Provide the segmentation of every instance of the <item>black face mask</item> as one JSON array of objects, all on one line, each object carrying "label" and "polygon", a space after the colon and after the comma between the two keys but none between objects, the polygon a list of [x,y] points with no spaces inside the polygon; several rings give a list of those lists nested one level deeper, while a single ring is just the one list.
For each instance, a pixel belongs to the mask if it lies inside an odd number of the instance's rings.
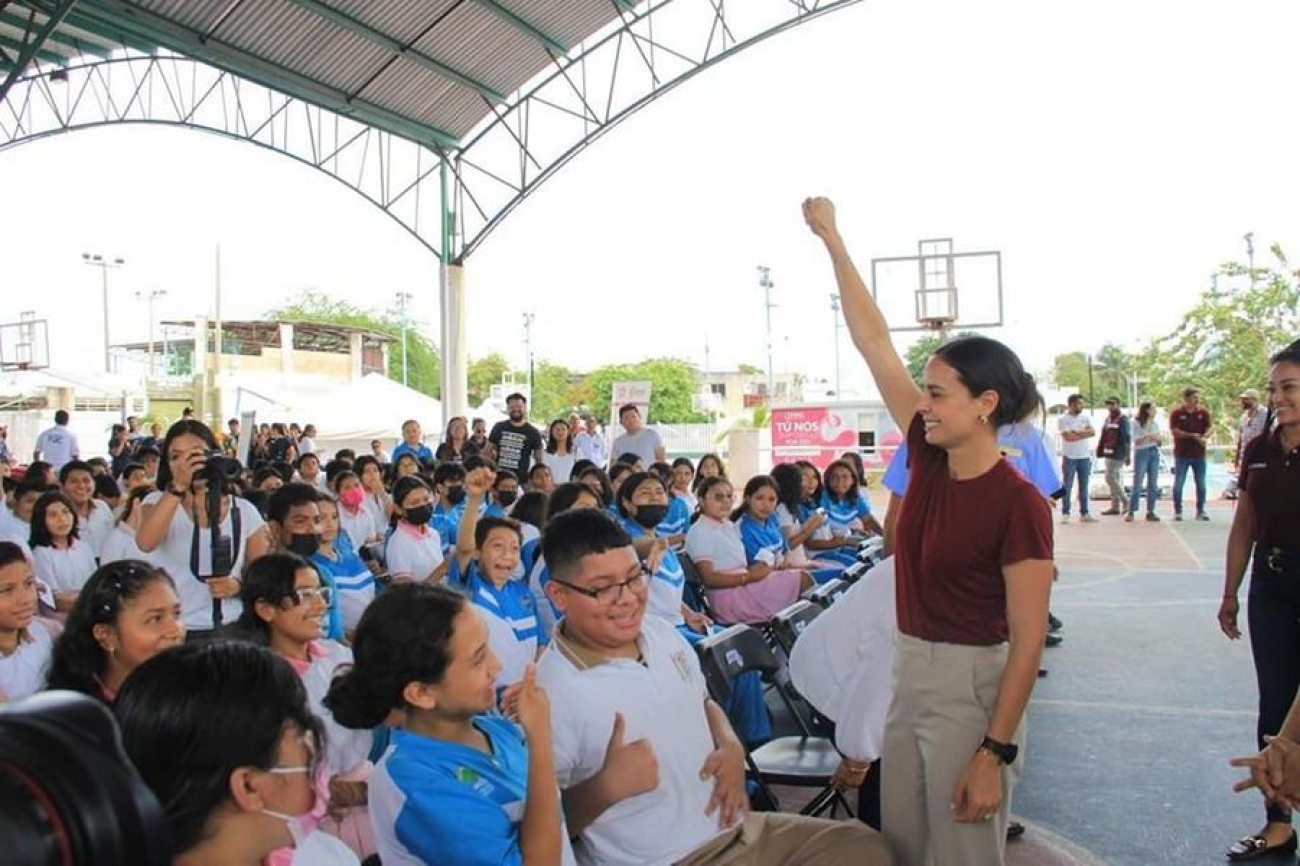
[{"label": "black face mask", "polygon": [[464,501],[466,497],[466,492],[463,486],[454,486],[448,488],[446,494],[447,500],[453,505],[457,505]]},{"label": "black face mask", "polygon": [[293,533],[287,548],[292,552],[304,557],[310,557],[318,551],[320,543],[320,535],[315,533]]},{"label": "black face mask", "polygon": [[411,523],[418,526],[429,523],[433,515],[433,506],[428,504],[405,509],[406,520]]},{"label": "black face mask", "polygon": [[667,505],[648,504],[635,507],[634,519],[637,524],[647,529],[651,529],[658,526],[666,517],[669,509]]},{"label": "black face mask", "polygon": [[497,492],[497,501],[500,506],[507,507],[513,504],[517,498],[518,492],[511,490]]}]

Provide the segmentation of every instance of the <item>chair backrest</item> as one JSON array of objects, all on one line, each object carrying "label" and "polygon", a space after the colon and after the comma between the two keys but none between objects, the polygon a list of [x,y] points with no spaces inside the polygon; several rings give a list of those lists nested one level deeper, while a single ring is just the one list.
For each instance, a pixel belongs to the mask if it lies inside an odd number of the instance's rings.
[{"label": "chair backrest", "polygon": [[805,598],[824,608],[828,607],[832,604],[850,588],[850,584],[837,578],[817,586],[808,591]]},{"label": "chair backrest", "polygon": [[710,695],[716,702],[723,703],[730,699],[732,692],[732,682],[739,675],[752,671],[759,673],[763,679],[770,682],[781,669],[779,662],[759,631],[747,625],[736,624],[705,638],[695,644]]},{"label": "chair backrest", "polygon": [[800,634],[825,608],[807,600],[800,600],[777,612],[768,623],[770,631],[780,649],[788,656]]},{"label": "chair backrest", "polygon": [[841,575],[841,579],[851,584],[855,583],[872,567],[871,564],[861,561],[857,561],[844,570]]},{"label": "chair backrest", "polygon": [[676,555],[681,566],[686,583],[684,594],[684,599],[688,606],[697,611],[705,614],[715,619],[709,603],[702,575],[690,556],[683,551],[678,551]]}]

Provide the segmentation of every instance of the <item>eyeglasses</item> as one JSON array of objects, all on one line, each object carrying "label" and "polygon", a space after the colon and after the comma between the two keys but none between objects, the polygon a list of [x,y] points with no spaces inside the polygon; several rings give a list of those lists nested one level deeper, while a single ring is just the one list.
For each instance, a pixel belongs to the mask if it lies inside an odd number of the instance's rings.
[{"label": "eyeglasses", "polygon": [[628,589],[638,594],[645,588],[651,572],[642,564],[637,574],[622,582],[611,584],[595,589],[578,586],[572,583],[555,578],[551,578],[552,582],[556,583],[607,606],[615,604],[622,598],[624,590]]},{"label": "eyeglasses", "polygon": [[295,606],[302,606],[313,600],[319,599],[324,606],[329,607],[332,596],[332,590],[327,586],[295,588],[288,597],[293,600]]}]

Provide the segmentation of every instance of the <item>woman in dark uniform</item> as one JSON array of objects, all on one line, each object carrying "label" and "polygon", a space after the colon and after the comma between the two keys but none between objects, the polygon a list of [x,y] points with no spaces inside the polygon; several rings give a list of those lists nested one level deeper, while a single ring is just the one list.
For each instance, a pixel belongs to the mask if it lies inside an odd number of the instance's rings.
[{"label": "woman in dark uniform", "polygon": [[[1238,592],[1253,548],[1253,565],[1249,592],[1248,622],[1259,693],[1257,732],[1261,755],[1238,763],[1245,766],[1267,766],[1272,748],[1263,739],[1277,733],[1289,740],[1300,739],[1300,709],[1292,707],[1300,681],[1300,536],[1300,339],[1271,358],[1269,396],[1276,427],[1253,440],[1240,463],[1240,497],[1227,545],[1225,589],[1218,617],[1220,627],[1230,639],[1238,639]],[[1225,853],[1230,861],[1250,860],[1279,851],[1295,852],[1297,841],[1288,804],[1266,797],[1272,790],[1265,782],[1267,820],[1262,831],[1239,840]]]}]

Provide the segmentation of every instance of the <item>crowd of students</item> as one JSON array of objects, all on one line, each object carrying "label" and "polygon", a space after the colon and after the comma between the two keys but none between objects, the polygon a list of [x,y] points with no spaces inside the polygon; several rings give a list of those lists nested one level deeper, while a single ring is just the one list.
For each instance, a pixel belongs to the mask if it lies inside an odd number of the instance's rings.
[{"label": "crowd of students", "polygon": [[[317,451],[312,426],[274,425],[253,434],[251,467],[228,462],[240,432],[235,423],[221,436],[189,417],[146,444],[126,442],[113,462],[70,459],[57,469],[35,463],[8,486],[0,533],[0,701],[15,701],[48,687],[78,691],[115,707],[129,754],[171,818],[180,863],[291,862],[476,863],[891,862],[881,839],[866,825],[781,815],[748,816],[744,755],[773,734],[759,675],[743,675],[722,707],[710,702],[692,644],[721,629],[703,610],[727,622],[758,623],[852,561],[829,556],[878,529],[851,464],[797,468],[797,495],[778,505],[782,487],[768,475],[751,479],[737,502],[718,456],[670,463],[633,406],[621,412],[628,433],[614,462],[602,465],[585,458],[569,420],[554,420],[544,436],[524,419],[523,397],[513,396],[511,417],[478,439],[466,418],[453,418],[435,449],[425,444],[419,422],[408,421],[390,459]],[[242,740],[223,752],[199,741],[217,729]],[[685,579],[688,564],[701,572],[704,598]],[[815,560],[801,553],[813,537],[825,544]],[[132,458],[147,447],[161,458],[147,466]]]}]

